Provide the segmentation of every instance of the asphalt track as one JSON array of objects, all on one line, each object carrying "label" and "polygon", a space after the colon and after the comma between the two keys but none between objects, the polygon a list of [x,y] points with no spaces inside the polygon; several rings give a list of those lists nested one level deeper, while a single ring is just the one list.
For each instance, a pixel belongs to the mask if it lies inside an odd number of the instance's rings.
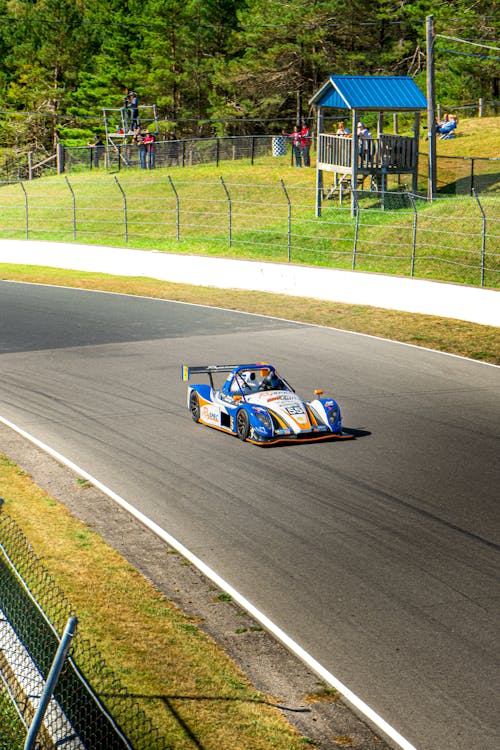
[{"label": "asphalt track", "polygon": [[[499,593],[499,480],[500,368],[354,334],[207,308],[100,293],[0,282],[0,415],[54,448],[125,498],[201,558],[375,710],[419,750],[495,750],[500,746]],[[192,423],[185,406],[185,386],[180,379],[180,364],[224,363],[271,360],[304,397],[317,387],[337,397],[343,409],[345,426],[357,431],[357,440],[261,449]]]}]

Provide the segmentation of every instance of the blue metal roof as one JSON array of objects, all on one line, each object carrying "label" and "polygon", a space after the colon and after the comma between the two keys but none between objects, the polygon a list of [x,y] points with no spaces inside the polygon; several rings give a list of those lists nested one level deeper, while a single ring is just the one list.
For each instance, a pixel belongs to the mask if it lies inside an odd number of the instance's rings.
[{"label": "blue metal roof", "polygon": [[331,76],[328,80],[316,94],[311,98],[310,103],[319,106],[351,110],[380,111],[386,110],[395,111],[409,110],[413,111],[427,108],[427,99],[410,77],[402,76]]}]

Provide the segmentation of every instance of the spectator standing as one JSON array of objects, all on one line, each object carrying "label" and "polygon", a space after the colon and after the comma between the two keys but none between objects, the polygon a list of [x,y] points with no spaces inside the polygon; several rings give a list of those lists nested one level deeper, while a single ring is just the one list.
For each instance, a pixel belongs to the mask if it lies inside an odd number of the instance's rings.
[{"label": "spectator standing", "polygon": [[139,107],[137,94],[135,91],[131,91],[129,97],[130,119],[131,117],[130,127],[133,132],[139,127]]},{"label": "spectator standing", "polygon": [[141,169],[146,169],[146,163],[147,147],[145,143],[145,139],[142,133],[140,128],[136,128],[135,132],[134,130],[133,142],[137,145],[138,149],[140,165]]},{"label": "spectator standing", "polygon": [[293,133],[287,133],[283,132],[283,135],[291,139],[292,145],[293,154],[295,159],[295,165],[300,168],[302,166],[302,162],[301,133],[298,126],[294,126]]},{"label": "spectator standing", "polygon": [[130,92],[128,88],[125,88],[122,111],[122,120],[124,127],[125,134],[130,130],[130,111],[129,107],[130,103]]},{"label": "spectator standing", "polygon": [[371,151],[369,139],[372,139],[372,135],[364,123],[360,121],[357,125],[358,149],[359,154],[366,158],[370,158]]},{"label": "spectator standing", "polygon": [[345,123],[342,121],[338,123],[338,128],[335,135],[344,136],[350,135],[350,130],[345,127]]},{"label": "spectator standing", "polygon": [[302,124],[301,135],[301,149],[303,161],[305,167],[310,167],[310,155],[311,139],[311,135],[309,127],[304,120]]},{"label": "spectator standing", "polygon": [[153,133],[147,131],[143,141],[146,146],[147,158],[147,169],[155,169],[155,137]]},{"label": "spectator standing", "polygon": [[370,132],[364,123],[360,121],[357,125],[357,132],[358,138],[368,138],[372,137]]},{"label": "spectator standing", "polygon": [[99,162],[104,153],[104,144],[99,134],[95,134],[93,141],[87,142],[87,146],[90,146],[93,150],[92,152],[94,168],[99,168]]}]

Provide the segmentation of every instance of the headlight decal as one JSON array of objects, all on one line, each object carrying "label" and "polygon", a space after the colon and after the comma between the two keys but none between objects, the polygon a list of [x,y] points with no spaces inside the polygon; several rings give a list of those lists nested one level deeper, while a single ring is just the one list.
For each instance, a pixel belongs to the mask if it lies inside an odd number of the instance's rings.
[{"label": "headlight decal", "polygon": [[253,413],[258,422],[269,432],[272,434],[273,430],[273,423],[271,417],[269,413],[263,409],[254,409]]},{"label": "headlight decal", "polygon": [[334,407],[334,408],[330,410],[327,414],[329,423],[331,426],[335,426],[339,418],[340,411],[338,407]]}]

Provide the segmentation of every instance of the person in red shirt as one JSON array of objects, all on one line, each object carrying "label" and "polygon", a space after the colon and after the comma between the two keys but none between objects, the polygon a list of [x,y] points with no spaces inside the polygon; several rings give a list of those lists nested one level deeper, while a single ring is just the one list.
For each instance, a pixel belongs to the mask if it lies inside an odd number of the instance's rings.
[{"label": "person in red shirt", "polygon": [[307,121],[303,121],[300,135],[301,137],[301,147],[302,155],[305,167],[310,167],[310,157],[311,135],[310,130],[306,122]]},{"label": "person in red shirt", "polygon": [[147,130],[144,140],[146,146],[147,156],[147,169],[155,169],[155,135]]},{"label": "person in red shirt", "polygon": [[283,130],[283,135],[291,139],[292,145],[293,153],[295,160],[296,167],[302,167],[302,138],[301,133],[298,126],[294,126],[293,133],[285,133]]}]

